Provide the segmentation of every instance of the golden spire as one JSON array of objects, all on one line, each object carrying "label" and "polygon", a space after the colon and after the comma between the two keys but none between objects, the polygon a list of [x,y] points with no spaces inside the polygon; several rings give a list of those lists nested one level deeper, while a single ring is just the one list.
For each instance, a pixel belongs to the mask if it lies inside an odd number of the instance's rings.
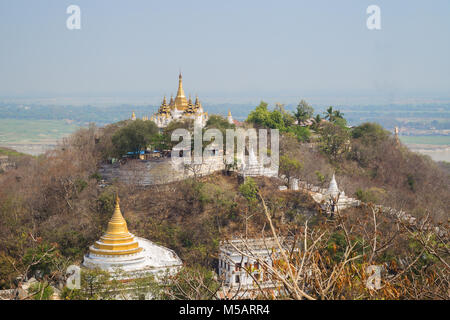
[{"label": "golden spire", "polygon": [[120,204],[120,200],[116,194],[115,208],[114,212],[108,224],[107,229],[105,234],[89,248],[91,254],[109,257],[111,256],[135,254],[143,250],[134,236],[128,231],[127,224],[121,212],[119,202]]},{"label": "golden spire", "polygon": [[231,117],[231,111],[229,109],[228,113],[228,117]]},{"label": "golden spire", "polygon": [[109,221],[106,233],[111,235],[128,233],[127,224],[121,212],[119,202],[120,204],[120,200],[118,195],[116,195],[115,208],[115,209],[110,221]]},{"label": "golden spire", "polygon": [[166,96],[164,96],[162,104],[164,105],[168,104],[166,102]]},{"label": "golden spire", "polygon": [[179,84],[177,93],[177,97],[185,97],[185,94],[183,88],[182,79],[182,75],[180,72],[179,77]]},{"label": "golden spire", "polygon": [[177,93],[174,104],[177,109],[182,110],[187,106],[187,103],[185,95],[183,88],[182,81],[182,75],[180,71],[179,78],[179,84]]},{"label": "golden spire", "polygon": [[133,110],[131,120],[136,120],[136,117],[134,112]]}]

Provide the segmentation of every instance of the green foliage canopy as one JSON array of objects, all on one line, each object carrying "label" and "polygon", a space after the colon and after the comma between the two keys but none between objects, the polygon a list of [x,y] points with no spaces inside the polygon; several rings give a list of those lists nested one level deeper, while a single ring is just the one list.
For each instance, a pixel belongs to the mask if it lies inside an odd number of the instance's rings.
[{"label": "green foliage canopy", "polygon": [[118,157],[124,156],[127,152],[133,152],[137,154],[141,151],[145,150],[155,139],[158,134],[158,129],[155,123],[151,121],[145,121],[138,119],[131,122],[125,126],[119,129],[112,137],[112,141],[115,148],[115,152]]}]

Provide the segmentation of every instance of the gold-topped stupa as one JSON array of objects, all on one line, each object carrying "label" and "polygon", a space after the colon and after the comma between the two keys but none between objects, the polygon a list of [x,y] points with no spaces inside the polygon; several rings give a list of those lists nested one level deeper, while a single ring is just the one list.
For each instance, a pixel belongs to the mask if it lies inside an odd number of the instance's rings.
[{"label": "gold-topped stupa", "polygon": [[121,212],[119,203],[120,201],[117,195],[116,200],[115,209],[110,221],[109,221],[106,232],[103,236],[90,247],[90,253],[98,255],[110,256],[111,255],[128,255],[137,253],[142,251],[133,234],[128,231],[127,224]]},{"label": "gold-topped stupa", "polygon": [[208,119],[207,113],[203,112],[203,108],[197,95],[194,104],[191,98],[187,99],[183,88],[182,74],[180,72],[179,77],[179,81],[177,93],[175,99],[174,99],[172,95],[168,104],[165,96],[153,120],[159,128],[165,128],[171,121],[178,120],[192,119],[195,120],[203,127]]},{"label": "gold-topped stupa", "polygon": [[[84,257],[82,266],[89,269],[94,269],[98,268],[111,272],[121,279],[133,279],[152,274],[156,277],[167,273],[174,274],[182,267],[182,262],[173,250],[169,249],[155,244],[149,240],[135,236],[129,232],[126,222],[121,212],[118,197],[117,195],[114,212],[108,224],[105,234],[89,248],[89,252]],[[124,273],[116,273],[120,268]]]},{"label": "gold-topped stupa", "polygon": [[182,79],[182,75],[180,72],[179,77],[179,84],[177,94],[174,103],[173,107],[181,111],[185,109],[188,105],[188,101],[187,101],[183,88]]}]

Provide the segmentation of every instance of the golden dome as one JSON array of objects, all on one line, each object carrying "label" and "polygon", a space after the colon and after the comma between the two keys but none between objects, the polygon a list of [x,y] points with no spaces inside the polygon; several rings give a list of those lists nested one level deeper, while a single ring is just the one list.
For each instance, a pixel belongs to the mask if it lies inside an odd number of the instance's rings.
[{"label": "golden dome", "polygon": [[106,232],[103,236],[90,247],[90,253],[96,255],[107,256],[128,255],[137,253],[142,251],[133,234],[128,231],[127,224],[122,215],[119,204],[119,198],[117,195],[116,199],[115,210],[108,224]]}]

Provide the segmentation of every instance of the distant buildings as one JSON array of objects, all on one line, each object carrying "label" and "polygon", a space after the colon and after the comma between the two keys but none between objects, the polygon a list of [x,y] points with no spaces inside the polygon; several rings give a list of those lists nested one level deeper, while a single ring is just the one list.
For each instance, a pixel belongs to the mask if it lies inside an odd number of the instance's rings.
[{"label": "distant buildings", "polygon": [[[181,121],[191,119],[199,126],[204,127],[209,118],[208,112],[205,112],[198,97],[196,97],[194,103],[191,98],[192,97],[186,98],[183,86],[182,75],[180,72],[179,77],[179,83],[177,93],[175,99],[172,95],[168,103],[165,96],[158,110],[158,111],[149,118],[143,115],[142,120],[147,121],[152,121],[160,128],[165,128],[173,121]],[[236,124],[237,122],[233,118],[229,110],[227,118],[227,122],[231,124]],[[136,116],[134,112],[132,112],[131,120],[137,120]]]},{"label": "distant buildings", "polygon": [[173,121],[178,120],[193,119],[196,123],[202,127],[204,127],[208,119],[208,113],[203,111],[203,108],[197,96],[193,104],[191,97],[187,99],[184,92],[181,72],[179,75],[179,82],[177,94],[174,100],[171,96],[171,98],[168,104],[165,96],[157,113],[152,116],[150,120],[155,122],[159,128],[163,128]]}]

